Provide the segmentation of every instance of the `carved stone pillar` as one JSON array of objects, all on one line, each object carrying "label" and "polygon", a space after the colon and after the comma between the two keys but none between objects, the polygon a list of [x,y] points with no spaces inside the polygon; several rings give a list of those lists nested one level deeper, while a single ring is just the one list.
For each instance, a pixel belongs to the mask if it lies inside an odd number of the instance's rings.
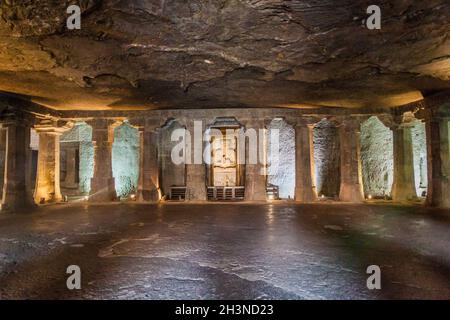
[{"label": "carved stone pillar", "polygon": [[62,200],[62,197],[60,187],[60,137],[62,133],[70,129],[70,125],[64,126],[59,125],[58,121],[50,119],[42,120],[42,121],[34,127],[39,136],[39,141],[38,162],[36,184],[34,198],[36,203],[57,202]]},{"label": "carved stone pillar", "polygon": [[356,203],[364,201],[363,185],[362,180],[362,170],[360,156],[360,122],[356,119],[344,119],[339,127],[340,147],[340,168],[341,172],[340,191],[339,197],[341,201],[352,202]]},{"label": "carved stone pillar", "polygon": [[205,125],[205,120],[188,120],[186,126],[186,149],[186,199],[192,201],[206,201],[207,197],[206,192],[206,166],[203,160],[203,133]]},{"label": "carved stone pillar", "polygon": [[30,125],[22,119],[16,120],[0,125],[0,130],[4,136],[5,156],[5,160],[4,167],[1,209],[3,211],[20,211],[29,208],[33,206],[32,196],[28,184],[29,181],[27,177],[30,172],[28,165],[30,156]]},{"label": "carved stone pillar", "polygon": [[393,134],[394,178],[392,188],[392,197],[394,201],[403,201],[416,199],[417,197],[415,186],[413,155],[412,135],[411,130],[413,125],[409,122],[403,122],[402,117],[395,119],[397,124],[392,127]]},{"label": "carved stone pillar", "polygon": [[264,139],[264,119],[252,119],[244,124],[247,135],[251,129],[255,130],[256,138],[253,142],[256,145],[250,145],[251,139],[245,142],[246,165],[245,166],[245,200],[252,201],[266,201],[266,176],[264,159],[260,156],[266,151],[260,149],[264,147],[262,139]]},{"label": "carved stone pillar", "polygon": [[450,116],[441,116],[438,114],[434,114],[430,111],[425,119],[426,127],[427,146],[428,168],[428,181],[427,204],[431,206],[450,208],[450,144],[449,140],[450,130],[449,126]]},{"label": "carved stone pillar", "polygon": [[89,201],[98,202],[106,202],[115,200],[117,197],[115,189],[115,182],[112,169],[112,147],[114,136],[114,122],[106,119],[97,119],[88,123],[92,126],[92,141],[94,148],[94,169],[93,176],[91,180],[91,187]]},{"label": "carved stone pillar", "polygon": [[295,144],[296,166],[295,200],[302,202],[314,202],[317,198],[317,193],[314,178],[314,158],[313,135],[314,124],[299,120],[295,126]]},{"label": "carved stone pillar", "polygon": [[137,197],[138,201],[160,201],[159,184],[158,150],[158,132],[156,126],[146,123],[141,127],[139,128],[140,142],[140,166],[138,186]]}]

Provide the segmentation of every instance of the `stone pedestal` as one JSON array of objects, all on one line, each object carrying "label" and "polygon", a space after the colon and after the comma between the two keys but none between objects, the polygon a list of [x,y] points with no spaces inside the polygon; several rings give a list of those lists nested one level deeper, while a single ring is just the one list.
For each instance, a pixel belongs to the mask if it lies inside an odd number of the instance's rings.
[{"label": "stone pedestal", "polygon": [[194,126],[194,120],[187,120],[186,130],[190,133],[186,133],[186,199],[192,201],[206,201],[207,197],[206,190],[206,166],[203,160],[203,139],[204,121],[201,121],[203,126],[199,127]]},{"label": "stone pedestal", "polygon": [[303,122],[298,122],[295,127],[295,143],[296,167],[295,201],[303,202],[312,202],[317,199],[317,195],[314,180],[314,172],[313,139],[313,131],[314,125]]},{"label": "stone pedestal", "polygon": [[408,123],[401,124],[393,128],[394,168],[394,176],[392,190],[392,197],[394,201],[400,201],[413,200],[417,198],[415,186],[412,138],[411,127]]},{"label": "stone pedestal", "polygon": [[265,146],[261,139],[264,139],[264,120],[255,120],[247,121],[245,130],[247,131],[251,129],[255,130],[257,137],[255,141],[256,145],[252,147],[249,144],[250,140],[246,141],[245,151],[246,155],[245,174],[245,200],[250,201],[266,201],[267,198],[266,193],[266,180],[264,159],[261,159],[260,155],[266,151],[259,150]]},{"label": "stone pedestal", "polygon": [[112,169],[112,147],[114,134],[113,133],[113,122],[105,119],[99,119],[89,123],[92,127],[92,140],[94,148],[94,169],[93,176],[91,180],[91,187],[89,201],[98,202],[106,202],[116,200],[117,197],[115,189],[115,182]]},{"label": "stone pedestal", "polygon": [[155,202],[160,200],[159,185],[158,153],[158,135],[155,128],[142,127],[139,132],[140,136],[140,166],[138,186],[137,197],[137,201],[150,201]]},{"label": "stone pedestal", "polygon": [[450,117],[440,117],[430,114],[426,120],[427,151],[428,161],[428,181],[427,204],[431,206],[450,208],[450,145],[449,138],[450,132],[449,125]]},{"label": "stone pedestal", "polygon": [[57,122],[52,120],[45,120],[34,127],[39,136],[39,142],[38,161],[36,183],[34,198],[36,203],[57,202],[62,200],[62,197],[60,187],[60,135],[71,127],[59,127]]},{"label": "stone pedestal", "polygon": [[29,146],[30,144],[30,127],[21,121],[6,124],[0,129],[5,136],[5,158],[1,208],[2,211],[18,211],[25,210],[33,206],[32,196],[30,192],[30,188],[27,184],[27,176],[30,172],[28,166],[30,154]]},{"label": "stone pedestal", "polygon": [[344,120],[339,127],[340,145],[340,167],[341,171],[340,192],[339,197],[341,201],[357,203],[364,201],[363,185],[362,180],[362,170],[360,158],[360,124],[358,120],[354,119],[347,120]]}]

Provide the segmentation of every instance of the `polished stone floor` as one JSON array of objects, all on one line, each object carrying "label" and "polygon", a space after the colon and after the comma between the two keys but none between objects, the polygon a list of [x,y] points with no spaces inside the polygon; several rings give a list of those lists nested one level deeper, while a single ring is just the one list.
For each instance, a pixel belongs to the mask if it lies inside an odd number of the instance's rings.
[{"label": "polished stone floor", "polygon": [[[170,204],[160,205],[114,204],[101,206],[89,205],[59,205],[42,208],[32,214],[0,214],[0,298],[91,299],[372,299],[429,298],[450,299],[450,211],[426,209],[418,206],[320,204],[300,205],[286,204],[220,204],[196,205]],[[66,268],[70,265],[79,265],[82,273],[82,289],[70,291],[66,288]],[[368,290],[366,286],[366,267],[377,264],[381,268],[382,290]]]}]

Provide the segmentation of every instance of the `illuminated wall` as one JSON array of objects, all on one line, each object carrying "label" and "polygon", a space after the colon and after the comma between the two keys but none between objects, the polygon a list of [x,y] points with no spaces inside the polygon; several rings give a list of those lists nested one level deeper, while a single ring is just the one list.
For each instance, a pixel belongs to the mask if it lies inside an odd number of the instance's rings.
[{"label": "illuminated wall", "polygon": [[112,151],[112,163],[113,175],[115,179],[115,184],[116,192],[118,197],[126,197],[131,194],[136,192],[138,183],[139,173],[139,133],[137,129],[132,127],[126,122],[114,129],[114,141]]},{"label": "illuminated wall", "polygon": [[415,178],[416,192],[419,197],[426,194],[428,184],[427,175],[427,158],[426,141],[426,137],[425,124],[420,121],[415,121],[414,126],[411,131],[412,136],[413,150],[414,172]]},{"label": "illuminated wall", "polygon": [[314,157],[315,165],[316,185],[318,196],[323,195],[331,197],[339,196],[340,180],[340,149],[338,129],[331,123],[325,119],[322,119],[314,128]]},{"label": "illuminated wall", "polygon": [[[286,199],[290,198],[293,199],[295,192],[295,130],[282,119],[274,119],[270,124],[268,128],[267,150],[268,164],[269,164],[268,171],[267,183],[274,185],[279,187],[280,198]],[[279,143],[278,154],[279,154],[277,163],[274,161],[278,158],[272,155],[271,140],[270,130],[279,129]]]},{"label": "illuminated wall", "polygon": [[379,197],[390,196],[393,180],[393,132],[388,128],[374,115],[361,125],[360,145],[361,149],[361,158],[364,192],[366,197],[370,195],[374,197]]},{"label": "illuminated wall", "polygon": [[68,142],[79,142],[79,189],[80,193],[85,194],[89,194],[90,189],[90,185],[91,179],[93,175],[94,161],[94,151],[92,141],[92,128],[84,122],[79,122],[69,131],[63,134],[60,139],[61,143]]}]

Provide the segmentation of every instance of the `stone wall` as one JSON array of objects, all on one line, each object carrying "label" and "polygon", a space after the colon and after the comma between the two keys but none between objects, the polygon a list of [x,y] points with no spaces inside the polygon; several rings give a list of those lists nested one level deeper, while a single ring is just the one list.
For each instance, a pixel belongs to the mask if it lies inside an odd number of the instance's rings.
[{"label": "stone wall", "polygon": [[[268,150],[268,165],[269,163],[267,181],[268,183],[279,187],[279,194],[282,199],[294,198],[295,192],[295,130],[282,119],[274,119],[271,123],[268,129],[268,142],[267,146]],[[271,147],[272,143],[270,137],[271,137],[270,130],[279,130],[279,143],[278,141],[279,149],[274,152],[278,151],[278,156],[273,156]],[[274,160],[278,160],[275,164]]]},{"label": "stone wall", "polygon": [[173,147],[180,143],[178,141],[172,142],[171,139],[171,135],[174,130],[181,128],[183,128],[178,122],[174,121],[170,121],[165,127],[161,129],[159,139],[160,137],[159,146],[160,146],[159,153],[160,175],[160,184],[162,191],[163,195],[169,195],[171,185],[172,186],[185,186],[185,164],[178,165],[174,164],[171,158],[171,154]]},{"label": "stone wall", "polygon": [[365,196],[381,197],[390,196],[393,179],[393,132],[388,128],[374,115],[361,125],[361,134],[360,139],[362,171]]},{"label": "stone wall", "polygon": [[415,121],[414,126],[411,131],[412,136],[413,150],[414,171],[415,179],[416,192],[419,197],[426,195],[428,183],[427,176],[427,160],[426,139],[425,124],[420,121]]},{"label": "stone wall", "polygon": [[138,130],[127,123],[124,123],[114,130],[114,141],[112,149],[112,163],[113,175],[115,179],[115,188],[118,197],[126,197],[131,194],[136,192],[139,178],[139,150],[140,146]]},{"label": "stone wall", "polygon": [[330,122],[324,119],[317,124],[314,129],[314,151],[315,171],[317,192],[319,196],[324,195],[330,197],[335,197],[339,195],[340,181],[340,149],[338,129]]}]

